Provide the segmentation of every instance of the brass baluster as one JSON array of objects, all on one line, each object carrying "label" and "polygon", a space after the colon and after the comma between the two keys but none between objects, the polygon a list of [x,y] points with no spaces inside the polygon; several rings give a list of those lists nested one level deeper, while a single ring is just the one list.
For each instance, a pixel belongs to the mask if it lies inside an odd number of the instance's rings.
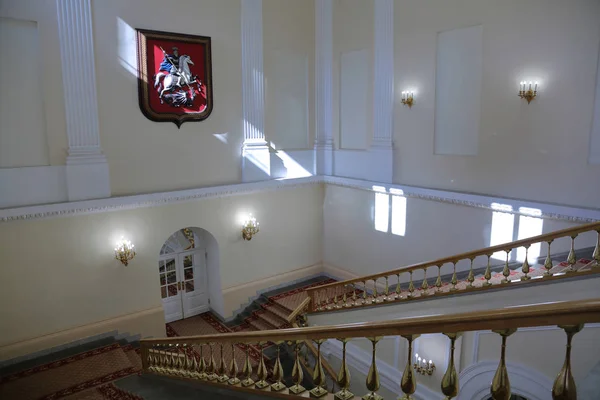
[{"label": "brass baluster", "polygon": [[571,236],[571,246],[570,251],[567,258],[567,262],[569,265],[569,267],[565,269],[565,272],[569,273],[574,272],[573,266],[576,264],[577,260],[574,247],[575,238],[579,235],[576,234]]},{"label": "brass baluster", "polygon": [[438,269],[438,274],[435,285],[436,289],[436,293],[440,291],[442,286],[441,269],[442,265],[440,264],[441,265],[437,265]]},{"label": "brass baluster", "polygon": [[474,288],[474,287],[473,283],[475,279],[474,276],[473,265],[474,261],[474,257],[471,257],[470,260],[470,270],[467,278],[468,284],[468,288]]},{"label": "brass baluster", "polygon": [[[170,348],[169,355],[169,366],[167,372],[172,375],[175,375],[177,372],[177,359],[175,358],[175,354]],[[172,347],[172,345],[169,346]]]},{"label": "brass baluster", "polygon": [[162,360],[161,358],[162,369],[161,373],[165,375],[171,374],[170,373],[170,353],[163,349],[162,354]]},{"label": "brass baluster", "polygon": [[508,249],[510,250],[505,250],[506,254],[506,259],[505,266],[504,266],[502,274],[504,277],[501,281],[502,284],[508,283],[509,282],[508,277],[510,276],[509,261],[509,256],[512,249]]},{"label": "brass baluster", "polygon": [[[184,377],[188,376],[187,375],[186,364],[186,360],[185,349],[182,347],[178,350],[177,354],[178,364],[178,375]],[[182,345],[182,346],[186,346],[184,345],[186,344]]]},{"label": "brass baluster", "polygon": [[192,350],[193,366],[192,365],[193,370],[192,377],[195,379],[200,379],[200,373],[199,369],[200,369],[199,365],[198,360],[193,350]]},{"label": "brass baluster", "polygon": [[523,247],[525,247],[526,253],[524,263],[523,261],[522,272],[525,274],[521,278],[522,281],[530,280],[531,278],[528,274],[530,270],[530,266],[528,262],[528,251],[531,245],[527,245]]},{"label": "brass baluster", "polygon": [[341,308],[341,304],[340,306],[338,296],[339,287],[340,286],[336,286],[334,289],[334,301],[333,299],[334,304],[334,308],[339,309]]},{"label": "brass baluster", "polygon": [[389,287],[388,276],[386,276],[385,279],[385,283],[384,296],[383,301],[387,301],[391,300],[389,297]]},{"label": "brass baluster", "polygon": [[485,277],[486,281],[483,285],[486,286],[491,286],[490,280],[491,278],[491,258],[492,254],[488,254],[487,257],[487,266],[484,275],[484,279]]},{"label": "brass baluster", "polygon": [[316,311],[321,311],[321,309],[319,291],[315,291],[314,293],[313,306],[313,310]]},{"label": "brass baluster", "polygon": [[229,379],[227,372],[226,361],[225,363],[224,353],[223,349],[224,345],[222,342],[220,345],[220,356],[221,354],[220,364],[218,372],[218,380],[220,383],[224,383],[228,381]]},{"label": "brass baluster", "polygon": [[252,375],[252,367],[250,359],[249,352],[250,347],[247,343],[246,346],[246,355],[245,362],[243,368],[242,373],[245,379],[241,382],[242,387],[249,387],[254,385],[254,382],[251,377]]},{"label": "brass baluster", "polygon": [[267,342],[259,342],[258,345],[260,349],[260,359],[259,364],[257,370],[257,374],[258,380],[255,385],[256,388],[262,390],[269,388],[270,385],[265,381],[268,375],[268,373],[264,360],[263,349]]},{"label": "brass baluster", "polygon": [[355,306],[358,305],[357,300],[357,288],[356,284],[352,284],[353,289],[352,296],[352,301],[351,306]]},{"label": "brass baluster", "polygon": [[160,347],[164,347],[160,345],[158,352],[158,364],[156,368],[156,372],[160,374],[166,374],[167,358],[164,350],[160,350]]},{"label": "brass baluster", "polygon": [[504,330],[493,330],[493,332],[499,334],[502,338],[501,356],[499,365],[493,379],[490,392],[493,400],[509,400],[511,396],[511,391],[509,378],[506,366],[506,339],[516,331],[516,329],[506,329]]},{"label": "brass baluster", "polygon": [[347,301],[348,299],[347,295],[348,291],[347,287],[349,286],[345,285],[343,287],[343,307],[347,307],[346,308],[350,307],[350,306]]},{"label": "brass baluster", "polygon": [[147,357],[148,365],[147,370],[150,372],[155,372],[155,370],[156,366],[153,358],[154,354],[154,349],[152,348],[151,347],[148,351],[148,359]]},{"label": "brass baluster", "polygon": [[238,375],[239,372],[237,363],[235,355],[235,344],[231,342],[231,348],[232,358],[229,369],[230,379],[228,380],[228,384],[231,385],[238,385],[240,382]]},{"label": "brass baluster", "polygon": [[213,352],[213,344],[209,343],[210,353],[208,369],[208,379],[209,381],[213,381],[217,379],[218,377],[216,373],[217,368],[216,365]]},{"label": "brass baluster", "polygon": [[410,271],[410,280],[408,289],[409,293],[407,296],[408,298],[413,297],[413,293],[415,290],[414,284],[413,283],[413,279],[412,277],[413,271]]},{"label": "brass baluster", "polygon": [[157,346],[154,350],[154,358],[155,362],[154,363],[154,368],[153,372],[155,373],[162,374],[163,372],[163,366],[162,361],[163,363],[163,357],[160,348],[160,346]]},{"label": "brass baluster", "polygon": [[377,304],[383,302],[381,301],[383,300],[379,299],[379,295],[377,289],[377,279],[373,279],[374,284],[374,292],[373,297],[374,295],[374,300],[373,302]]},{"label": "brass baluster", "polygon": [[593,268],[597,268],[600,267],[600,230],[598,230],[597,233],[597,242],[592,256],[596,263],[593,267]]},{"label": "brass baluster", "polygon": [[544,267],[546,270],[543,276],[546,277],[550,277],[554,275],[549,271],[553,268],[553,264],[551,256],[551,244],[554,240],[550,240],[546,243],[548,243],[548,250],[546,258],[545,257]]},{"label": "brass baluster", "polygon": [[337,382],[340,388],[339,392],[335,393],[334,398],[338,400],[348,400],[354,397],[354,394],[347,389],[350,387],[351,379],[350,372],[346,362],[346,345],[349,339],[341,338],[343,339],[337,339],[342,342],[342,359],[341,363],[340,370],[337,377]]},{"label": "brass baluster", "polygon": [[384,400],[381,396],[376,393],[380,387],[380,379],[376,363],[376,346],[381,337],[372,337],[368,338],[372,343],[372,359],[370,368],[367,377],[366,382],[366,386],[370,393],[362,397],[363,400]]},{"label": "brass baluster", "polygon": [[320,350],[321,346],[325,341],[325,339],[320,339],[318,340],[314,340],[314,342],[317,346],[317,361],[314,370],[313,377],[313,381],[316,386],[310,392],[310,396],[314,398],[320,398],[328,394],[327,390],[324,389],[323,386],[326,382],[325,375],[322,363],[321,355]]},{"label": "brass baluster", "polygon": [[323,290],[325,291],[322,291],[322,310],[328,309],[327,308],[327,307],[329,300],[327,294],[327,290]]},{"label": "brass baluster", "polygon": [[400,277],[400,273],[398,273],[397,276],[396,294],[396,299],[399,300],[401,299],[401,288]]},{"label": "brass baluster", "polygon": [[364,287],[363,296],[363,305],[368,304],[367,299],[368,294],[367,285],[366,281],[364,281],[362,282]]},{"label": "brass baluster", "polygon": [[199,373],[199,378],[205,381],[208,377],[206,370],[207,370],[207,366],[203,356],[203,350],[204,344],[200,344],[200,352]]},{"label": "brass baluster", "polygon": [[277,350],[276,356],[276,360],[275,364],[273,368],[273,372],[272,376],[275,383],[271,385],[271,390],[275,392],[280,392],[286,389],[286,386],[281,382],[284,378],[284,373],[282,365],[280,359],[280,347],[283,342],[279,341],[281,342],[276,342]]},{"label": "brass baluster", "polygon": [[407,363],[404,370],[402,377],[401,384],[401,389],[405,395],[402,399],[408,400],[412,399],[411,395],[416,391],[416,387],[417,385],[412,363],[412,347],[413,341],[421,335],[402,335],[408,342],[408,350]]},{"label": "brass baluster", "polygon": [[427,268],[424,268],[424,278],[421,287],[423,296],[428,295],[428,291],[429,287],[427,279]]},{"label": "brass baluster", "polygon": [[575,381],[572,374],[571,367],[571,343],[574,335],[582,330],[584,325],[580,324],[576,325],[558,326],[563,329],[567,335],[567,342],[565,360],[562,368],[554,382],[552,390],[552,396],[553,400],[576,400],[577,397]]},{"label": "brass baluster", "polygon": [[456,291],[457,289],[457,287],[456,286],[458,281],[457,280],[456,267],[457,261],[453,261],[453,274],[451,279],[451,283],[452,285],[450,289],[450,291]]},{"label": "brass baluster", "polygon": [[186,376],[192,379],[195,375],[194,362],[195,358],[193,356],[191,349],[189,351],[185,349],[188,345],[184,345],[184,353],[186,362]]},{"label": "brass baluster", "polygon": [[296,395],[300,394],[306,391],[306,390],[301,384],[303,380],[303,376],[302,367],[300,361],[300,346],[303,341],[296,341],[295,346],[295,359],[293,368],[292,373],[292,378],[294,385],[288,389],[290,392]]},{"label": "brass baluster", "polygon": [[446,395],[446,400],[449,400],[457,396],[459,392],[459,382],[457,372],[455,366],[454,356],[455,348],[455,342],[459,335],[458,333],[444,333],[450,340],[451,344],[450,349],[450,358],[448,366],[446,371],[442,379],[441,386],[441,390],[444,395]]}]

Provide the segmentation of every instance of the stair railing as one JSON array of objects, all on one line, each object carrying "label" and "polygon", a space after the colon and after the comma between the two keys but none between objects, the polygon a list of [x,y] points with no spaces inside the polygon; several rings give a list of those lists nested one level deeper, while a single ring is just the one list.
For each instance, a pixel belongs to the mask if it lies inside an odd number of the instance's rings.
[{"label": "stair railing", "polygon": [[[334,311],[345,309],[412,300],[426,296],[441,296],[513,286],[593,274],[600,273],[600,221],[503,244],[480,249],[414,265],[306,289],[310,300],[309,313]],[[592,260],[594,265],[582,271],[573,267],[577,264],[575,245],[576,238],[583,233],[596,231],[597,238]],[[551,254],[551,246],[554,241],[561,238],[570,238],[570,250],[566,260],[567,267],[557,273],[553,272],[554,266]],[[544,274],[533,279],[530,275],[529,247],[536,244],[546,244],[547,255],[544,261]],[[511,251],[524,247],[525,257],[521,267],[523,275],[516,279],[511,279],[510,258]],[[494,282],[492,272],[491,258],[496,254],[505,252],[505,260],[501,280]],[[467,284],[458,285],[456,265],[463,260],[471,264],[466,280]],[[483,265],[487,264],[483,277],[485,281],[475,282],[474,264],[477,258],[481,258]],[[443,266],[452,267],[451,278],[444,282],[442,271]],[[424,279],[416,281],[412,275],[418,272]],[[433,284],[428,283],[433,276],[437,276]]]},{"label": "stair railing", "polygon": [[[571,349],[573,336],[583,328],[585,323],[600,323],[600,299],[582,301],[549,303],[450,315],[405,318],[394,321],[358,323],[344,325],[311,327],[266,331],[244,332],[187,337],[176,337],[160,339],[145,339],[141,341],[141,351],[144,373],[155,374],[190,380],[246,392],[283,397],[305,397],[309,394],[302,385],[303,375],[299,353],[301,343],[308,340],[314,342],[318,350],[328,339],[342,342],[342,360],[337,380],[340,390],[334,395],[336,399],[345,400],[358,399],[350,390],[350,374],[346,360],[346,343],[355,338],[368,338],[372,343],[372,355],[371,366],[365,383],[366,393],[363,399],[373,400],[381,398],[377,393],[380,388],[380,379],[377,367],[377,343],[384,336],[401,337],[407,341],[409,350],[402,375],[398,377],[399,386],[406,399],[411,399],[417,388],[416,373],[412,364],[413,357],[412,348],[413,341],[421,334],[442,333],[449,338],[451,352],[447,368],[440,385],[441,392],[448,399],[455,398],[459,393],[458,376],[454,362],[454,342],[465,331],[491,330],[502,338],[502,345],[498,350],[499,364],[494,378],[490,386],[490,394],[493,399],[509,399],[511,394],[506,359],[507,338],[520,328],[557,325],[566,332],[566,351],[564,364],[557,376],[551,389],[553,399],[577,399],[576,388],[571,369]],[[224,367],[223,348],[264,342],[291,343],[295,349],[295,358],[292,370],[283,370],[278,353],[270,372],[263,359],[254,367],[247,351],[241,372],[238,368],[234,357],[229,368]],[[332,395],[323,387],[325,380],[322,368],[322,355],[319,351],[313,379],[316,386],[310,390],[310,397],[321,398]],[[220,363],[215,362],[213,350],[207,360],[207,351],[202,351],[206,347],[221,347]],[[292,378],[291,384],[287,386],[282,382],[288,377]]]}]

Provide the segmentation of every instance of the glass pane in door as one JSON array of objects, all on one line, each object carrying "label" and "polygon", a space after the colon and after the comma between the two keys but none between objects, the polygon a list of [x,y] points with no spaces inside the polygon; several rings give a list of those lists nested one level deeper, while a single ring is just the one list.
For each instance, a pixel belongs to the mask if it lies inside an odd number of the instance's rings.
[{"label": "glass pane in door", "polygon": [[184,257],[183,263],[183,267],[185,268],[192,267],[193,265],[193,255],[188,255]]}]

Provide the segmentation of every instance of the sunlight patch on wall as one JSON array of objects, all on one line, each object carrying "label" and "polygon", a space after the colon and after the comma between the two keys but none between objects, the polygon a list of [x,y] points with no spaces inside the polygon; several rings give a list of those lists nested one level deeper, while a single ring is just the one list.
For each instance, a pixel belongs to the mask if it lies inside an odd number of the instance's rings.
[{"label": "sunlight patch on wall", "polygon": [[375,199],[374,222],[375,230],[387,233],[389,229],[389,194],[387,194],[386,188],[381,186],[372,186],[372,188],[375,192]]},{"label": "sunlight patch on wall", "polygon": [[288,154],[285,151],[279,150],[274,154],[281,159],[283,163],[286,170],[286,174],[285,179],[292,179],[296,178],[309,177],[313,174],[307,170],[295,160]]},{"label": "sunlight patch on wall", "polygon": [[392,199],[392,213],[391,230],[392,234],[401,236],[405,236],[406,228],[406,216],[407,200],[404,196],[404,192],[400,189],[391,188],[390,191]]},{"label": "sunlight patch on wall", "polygon": [[[513,211],[512,206],[504,204],[492,203],[490,207],[494,210],[492,217],[492,223],[490,239],[490,246],[493,246],[513,241],[514,223],[514,215],[510,213]],[[493,253],[492,258],[500,260],[506,260],[506,252],[502,251]]]},{"label": "sunlight patch on wall", "polygon": [[117,16],[117,29],[118,33],[117,37],[118,43],[118,56],[120,65],[128,72],[137,78],[137,57],[136,34],[136,30],[120,18]]},{"label": "sunlight patch on wall", "polygon": [[[526,215],[522,215],[519,217],[518,234],[517,240],[524,239],[542,234],[543,226],[543,219],[541,219],[542,211],[539,209],[524,207],[520,207],[519,212]],[[541,243],[535,243],[529,249],[529,260],[530,264],[536,258],[540,257],[541,247]],[[517,250],[517,260],[521,262],[525,260],[526,250],[522,247]]]}]

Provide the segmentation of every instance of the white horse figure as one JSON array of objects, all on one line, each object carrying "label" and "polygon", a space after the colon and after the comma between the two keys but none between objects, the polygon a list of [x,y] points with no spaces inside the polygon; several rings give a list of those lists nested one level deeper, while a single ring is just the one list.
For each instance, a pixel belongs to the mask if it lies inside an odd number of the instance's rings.
[{"label": "white horse figure", "polygon": [[[183,85],[191,85],[191,74],[189,66],[194,64],[188,55],[182,55],[179,59],[179,75],[167,74],[161,71],[155,76],[155,80],[154,87],[160,92],[159,97],[162,101],[164,93],[176,87],[183,87]],[[161,80],[163,77],[162,90],[160,86]]]}]

